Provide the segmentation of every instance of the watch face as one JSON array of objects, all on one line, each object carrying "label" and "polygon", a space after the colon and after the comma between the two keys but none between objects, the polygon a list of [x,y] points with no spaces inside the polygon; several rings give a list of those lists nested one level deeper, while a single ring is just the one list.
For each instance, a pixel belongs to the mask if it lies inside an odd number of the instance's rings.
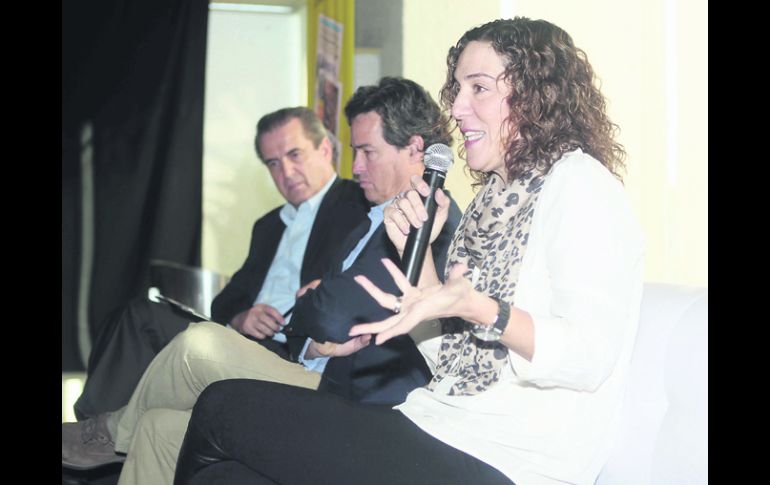
[{"label": "watch face", "polygon": [[502,332],[498,329],[493,326],[477,325],[473,325],[471,329],[471,333],[480,340],[487,342],[496,341],[500,339]]}]

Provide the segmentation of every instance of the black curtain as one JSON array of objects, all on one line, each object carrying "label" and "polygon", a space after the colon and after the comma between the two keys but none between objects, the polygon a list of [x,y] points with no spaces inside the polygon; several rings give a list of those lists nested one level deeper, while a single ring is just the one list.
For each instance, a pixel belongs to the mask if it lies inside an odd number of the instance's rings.
[{"label": "black curtain", "polygon": [[81,240],[80,131],[86,121],[93,126],[94,247],[89,300],[89,321],[92,340],[107,313],[146,291],[149,281],[149,260],[159,258],[192,265],[200,265],[203,109],[208,0],[72,0],[62,4],[62,370],[82,370],[77,343],[77,306]]}]

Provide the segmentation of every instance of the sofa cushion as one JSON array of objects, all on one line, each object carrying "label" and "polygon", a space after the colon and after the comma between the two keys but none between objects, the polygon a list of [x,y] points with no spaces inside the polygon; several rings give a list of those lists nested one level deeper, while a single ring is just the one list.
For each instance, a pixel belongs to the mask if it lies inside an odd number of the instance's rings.
[{"label": "sofa cushion", "polygon": [[628,388],[623,407],[620,428],[612,453],[597,481],[596,485],[625,484],[684,484],[707,483],[708,423],[708,289],[649,283],[644,287],[638,332],[632,357]]}]

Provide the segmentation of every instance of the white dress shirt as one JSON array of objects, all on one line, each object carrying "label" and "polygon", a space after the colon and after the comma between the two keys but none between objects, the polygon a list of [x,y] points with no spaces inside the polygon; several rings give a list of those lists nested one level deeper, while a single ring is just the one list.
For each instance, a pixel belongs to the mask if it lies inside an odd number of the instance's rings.
[{"label": "white dress shirt", "polygon": [[[324,197],[336,178],[334,175],[317,193],[302,203],[296,208],[288,202],[283,206],[279,214],[286,227],[283,233],[276,252],[265,278],[261,289],[254,302],[270,305],[283,314],[294,306],[296,292],[300,289],[300,274],[305,251],[316,216]],[[286,339],[285,334],[278,332],[272,338],[283,343]]]}]

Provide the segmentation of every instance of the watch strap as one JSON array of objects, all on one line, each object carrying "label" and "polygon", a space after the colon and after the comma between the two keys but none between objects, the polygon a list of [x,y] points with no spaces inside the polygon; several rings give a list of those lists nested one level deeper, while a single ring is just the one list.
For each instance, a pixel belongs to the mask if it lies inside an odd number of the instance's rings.
[{"label": "watch strap", "polygon": [[508,324],[510,317],[510,305],[503,300],[498,299],[493,297],[493,299],[497,301],[499,307],[499,311],[496,319],[494,323],[493,322],[493,327],[499,331],[502,336]]}]

